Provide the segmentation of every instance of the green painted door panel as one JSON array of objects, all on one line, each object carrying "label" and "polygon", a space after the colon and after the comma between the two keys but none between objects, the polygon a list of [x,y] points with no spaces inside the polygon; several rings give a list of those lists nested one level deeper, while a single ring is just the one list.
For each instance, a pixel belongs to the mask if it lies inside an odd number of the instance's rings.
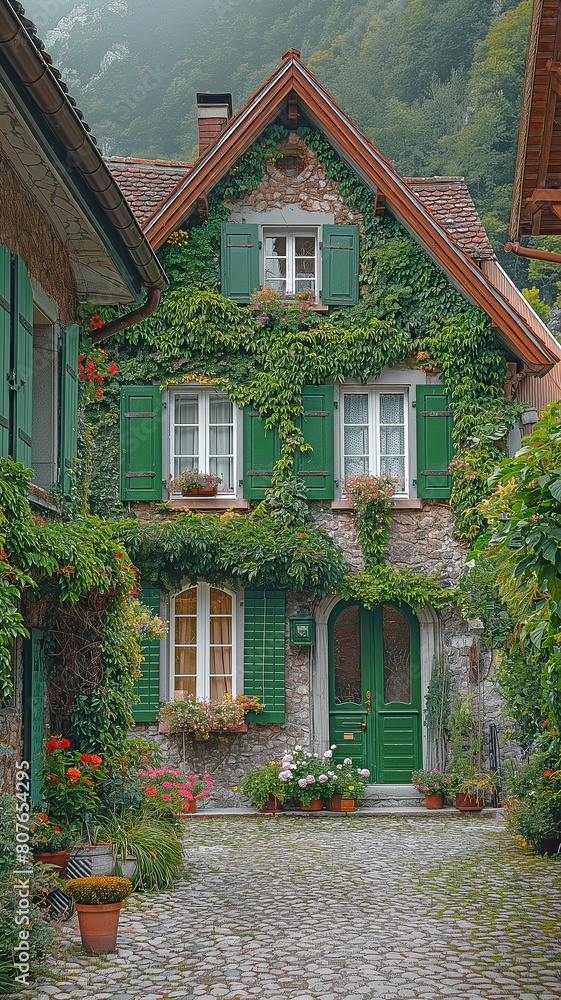
[{"label": "green painted door panel", "polygon": [[10,395],[9,376],[11,368],[11,258],[9,248],[0,245],[0,457],[7,458],[9,454],[9,441]]},{"label": "green painted door panel", "polygon": [[366,712],[360,712],[346,715],[343,711],[331,713],[330,736],[330,743],[337,745],[333,755],[334,764],[342,763],[345,758],[350,758],[355,766],[364,768],[369,766],[367,762],[369,758],[367,744]]},{"label": "green painted door panel", "polygon": [[420,719],[418,713],[408,714],[397,712],[382,712],[378,712],[378,782],[383,783],[394,783],[399,784],[410,783],[412,771],[419,767],[421,762],[420,747]]},{"label": "green painted door panel", "polygon": [[25,264],[18,256],[13,263],[13,302],[14,358],[12,383],[13,399],[13,430],[12,453],[15,460],[30,468],[32,464],[32,403],[33,381],[33,294],[30,280]]}]

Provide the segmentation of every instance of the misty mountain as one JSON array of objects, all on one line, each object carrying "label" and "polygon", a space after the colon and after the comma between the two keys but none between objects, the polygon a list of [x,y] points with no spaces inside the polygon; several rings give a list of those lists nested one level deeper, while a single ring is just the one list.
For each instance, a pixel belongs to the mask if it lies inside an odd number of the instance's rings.
[{"label": "misty mountain", "polygon": [[[232,92],[235,109],[240,107],[279,62],[285,48],[300,48],[304,60],[348,113],[404,175],[464,174],[492,238],[499,247],[506,236],[531,6],[531,0],[365,0],[165,0],[147,0],[28,0],[26,7],[106,154],[189,159],[195,154],[196,140],[196,91]],[[508,262],[514,277],[524,262]]]}]

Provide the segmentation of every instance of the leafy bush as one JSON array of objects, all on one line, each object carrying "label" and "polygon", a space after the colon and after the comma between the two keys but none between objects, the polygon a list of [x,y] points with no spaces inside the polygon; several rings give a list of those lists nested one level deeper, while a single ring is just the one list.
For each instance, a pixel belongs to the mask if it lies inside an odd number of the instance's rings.
[{"label": "leafy bush", "polygon": [[283,803],[286,793],[286,785],[279,780],[280,762],[272,761],[267,764],[246,771],[241,784],[241,789],[255,808],[262,809],[269,797],[273,796]]},{"label": "leafy bush", "polygon": [[561,749],[558,737],[546,732],[536,743],[535,751],[527,764],[512,764],[507,783],[508,800],[507,811],[510,827],[535,849],[543,839],[557,836],[561,839]]},{"label": "leafy bush", "polygon": [[129,879],[118,876],[90,876],[83,878],[72,879],[66,882],[65,891],[75,902],[87,905],[99,905],[120,902],[129,896],[132,891],[132,884]]},{"label": "leafy bush", "polygon": [[169,822],[143,814],[138,816],[129,813],[119,817],[114,817],[99,828],[100,839],[111,842],[116,862],[123,862],[130,854],[137,859],[138,869],[132,878],[134,889],[142,891],[160,891],[168,888],[180,877],[184,869],[182,845]]},{"label": "leafy bush", "polygon": [[15,884],[14,871],[22,865],[16,854],[16,799],[3,794],[0,798],[0,990],[12,991],[16,989],[15,977],[17,971],[14,965],[14,949],[18,943],[20,930],[28,931],[29,936],[25,942],[29,944],[30,956],[30,980],[40,972],[45,954],[53,952],[55,944],[55,930],[47,915],[47,909],[40,906],[40,902],[56,885],[57,881],[50,871],[40,866],[30,867],[30,894],[29,924],[18,926],[15,921],[20,897]]}]

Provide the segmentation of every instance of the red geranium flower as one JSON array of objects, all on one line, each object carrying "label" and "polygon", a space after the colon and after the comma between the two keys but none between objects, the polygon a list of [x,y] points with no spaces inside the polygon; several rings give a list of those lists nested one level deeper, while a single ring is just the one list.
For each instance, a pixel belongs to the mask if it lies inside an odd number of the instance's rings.
[{"label": "red geranium flower", "polygon": [[158,795],[158,790],[156,786],[147,786],[145,789],[146,796],[153,797]]},{"label": "red geranium flower", "polygon": [[67,777],[72,781],[77,781],[81,775],[81,771],[77,768],[73,767],[67,768]]}]

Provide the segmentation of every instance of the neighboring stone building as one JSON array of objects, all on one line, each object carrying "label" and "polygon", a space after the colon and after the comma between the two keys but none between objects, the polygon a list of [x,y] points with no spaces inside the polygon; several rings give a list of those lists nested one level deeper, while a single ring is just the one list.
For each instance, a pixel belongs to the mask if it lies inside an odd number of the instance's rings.
[{"label": "neighboring stone building", "polygon": [[[453,669],[458,690],[469,690],[470,652],[478,637],[454,610],[414,609],[390,602],[369,611],[335,593],[322,598],[310,592],[212,587],[203,579],[191,579],[186,565],[184,586],[178,593],[147,587],[145,594],[170,622],[169,637],[159,645],[147,643],[136,729],[163,743],[168,761],[213,769],[219,799],[232,803],[242,767],[280,756],[289,745],[300,742],[321,753],[331,742],[373,773],[370,798],[403,797],[414,767],[432,759],[423,724],[423,703],[433,666],[444,657]],[[256,287],[267,286],[290,294],[313,288],[319,315],[354,307],[360,297],[362,214],[298,130],[302,124],[320,130],[343,161],[373,193],[373,215],[397,219],[465,298],[486,312],[508,362],[511,385],[525,375],[530,386],[560,359],[558,344],[499,267],[462,178],[400,178],[301,62],[298,51],[288,50],[277,70],[241,111],[231,119],[228,95],[199,95],[200,156],[195,165],[112,158],[108,162],[157,251],[176,232],[206,218],[208,196],[273,121],[289,128],[286,143],[266,166],[261,180],[241,198],[224,202],[229,214],[222,226],[222,294],[245,304]],[[446,587],[458,584],[466,553],[454,536],[450,504],[451,408],[439,376],[406,359],[375,378],[336,380],[303,388],[303,434],[313,447],[296,466],[306,485],[315,520],[339,543],[351,574],[364,568],[352,505],[344,496],[344,479],[359,472],[390,472],[398,481],[386,561],[393,567],[436,575]],[[122,498],[138,518],[164,524],[182,509],[243,512],[265,497],[279,452],[274,430],[266,433],[258,412],[240,409],[212,384],[179,381],[173,386],[124,386],[122,412]],[[219,697],[225,692],[260,695],[266,707],[243,734],[197,742],[190,737],[157,735],[158,704],[184,696]],[[165,492],[167,477],[189,467],[217,473],[222,481],[216,498],[187,498]],[[492,685],[490,656],[482,650],[474,687],[485,722],[500,723],[498,695]],[[315,622],[315,641],[301,646],[294,632],[299,620],[303,627]],[[153,503],[168,498],[165,511]]]},{"label": "neighboring stone building", "polygon": [[[162,289],[166,283],[162,270],[106,165],[90,132],[20,3],[0,2],[0,458],[11,457],[33,471],[29,497],[38,516],[52,518],[62,513],[52,490],[68,497],[72,488],[78,450],[78,306],[85,300],[98,305],[141,302],[144,289]],[[0,707],[0,742],[32,762],[33,777],[41,757],[45,708],[45,633],[31,607],[25,615],[30,639],[17,642],[13,657],[15,697]]]}]

